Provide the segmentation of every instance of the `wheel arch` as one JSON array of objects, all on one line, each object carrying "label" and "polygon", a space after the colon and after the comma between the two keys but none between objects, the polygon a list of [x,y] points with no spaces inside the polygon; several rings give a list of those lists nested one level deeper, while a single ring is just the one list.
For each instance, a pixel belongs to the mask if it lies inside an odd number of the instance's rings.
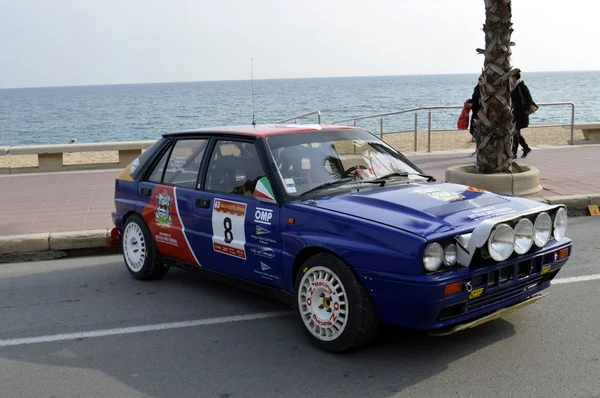
[{"label": "wheel arch", "polygon": [[302,249],[296,256],[294,260],[292,271],[292,286],[296,285],[295,284],[298,271],[303,264],[307,260],[311,257],[318,254],[329,254],[343,262],[355,275],[358,279],[358,276],[355,270],[345,259],[335,252],[327,248],[319,246],[309,246]]}]

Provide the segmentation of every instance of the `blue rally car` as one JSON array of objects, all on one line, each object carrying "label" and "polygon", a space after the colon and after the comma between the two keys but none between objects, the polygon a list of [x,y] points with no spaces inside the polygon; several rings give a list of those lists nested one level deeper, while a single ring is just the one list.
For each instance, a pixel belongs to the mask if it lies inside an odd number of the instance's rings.
[{"label": "blue rally car", "polygon": [[540,299],[571,254],[571,241],[565,237],[568,216],[564,206],[543,204],[522,198],[503,196],[471,187],[435,181],[399,152],[363,128],[320,125],[275,125],[205,129],[165,134],[120,174],[115,182],[115,206],[111,244],[122,245],[126,267],[136,279],[162,278],[170,267],[195,267],[211,275],[270,293],[294,306],[300,323],[314,344],[325,351],[339,352],[369,343],[382,324],[420,329],[442,336],[492,320]]}]

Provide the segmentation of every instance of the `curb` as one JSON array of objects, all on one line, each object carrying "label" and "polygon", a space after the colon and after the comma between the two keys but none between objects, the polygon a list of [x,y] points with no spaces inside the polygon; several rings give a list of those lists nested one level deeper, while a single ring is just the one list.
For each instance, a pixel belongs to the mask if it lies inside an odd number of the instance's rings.
[{"label": "curb", "polygon": [[553,205],[556,204],[562,204],[566,206],[569,216],[585,216],[589,215],[588,205],[600,205],[600,192],[595,194],[583,194],[571,195],[551,196],[543,198],[527,198],[540,202]]},{"label": "curb", "polygon": [[[109,237],[111,229],[100,229],[95,230],[32,234],[5,236],[0,236],[0,263],[50,260],[70,256],[86,255],[115,254],[121,251],[120,247],[111,248],[108,244]],[[600,205],[600,193],[594,194],[582,194],[578,195],[526,198],[535,201],[548,204],[562,204],[566,206],[569,216],[588,216],[588,205]]]},{"label": "curb", "polygon": [[108,244],[109,239],[110,229],[48,233],[44,233],[4,236],[0,236],[0,263],[44,260],[61,258],[66,256],[85,255],[110,252],[118,252],[119,248],[110,248]]}]

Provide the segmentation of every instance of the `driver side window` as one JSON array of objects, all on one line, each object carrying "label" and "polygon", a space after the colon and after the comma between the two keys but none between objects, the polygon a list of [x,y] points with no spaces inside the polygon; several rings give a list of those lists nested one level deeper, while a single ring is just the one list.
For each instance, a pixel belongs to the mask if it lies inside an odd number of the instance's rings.
[{"label": "driver side window", "polygon": [[259,179],[265,176],[265,173],[253,143],[232,141],[218,140],[208,166],[205,184],[205,190],[248,196],[252,196],[257,183]]}]

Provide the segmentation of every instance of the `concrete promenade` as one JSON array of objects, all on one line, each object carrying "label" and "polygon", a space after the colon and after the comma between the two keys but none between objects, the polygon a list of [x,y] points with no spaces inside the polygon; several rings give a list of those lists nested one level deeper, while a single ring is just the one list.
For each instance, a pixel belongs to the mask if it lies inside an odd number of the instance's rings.
[{"label": "concrete promenade", "polygon": [[[103,170],[98,171],[65,172],[9,175],[0,177],[0,236],[92,230],[112,228],[110,214],[114,207],[113,202],[114,179],[121,170]],[[537,166],[541,173],[541,183],[544,188],[536,197],[542,197],[584,194],[600,194],[600,145],[584,145],[580,146],[535,146],[527,159],[517,159],[517,164]],[[470,156],[471,151],[449,151],[426,154],[405,153],[406,155],[426,172],[443,181],[447,167],[475,162]]]}]

